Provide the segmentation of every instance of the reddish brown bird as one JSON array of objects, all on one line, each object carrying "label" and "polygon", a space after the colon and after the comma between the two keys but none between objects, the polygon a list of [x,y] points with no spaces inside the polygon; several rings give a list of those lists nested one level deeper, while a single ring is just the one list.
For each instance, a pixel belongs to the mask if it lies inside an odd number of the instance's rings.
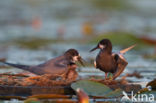
[{"label": "reddish brown bird", "polygon": [[108,39],[104,39],[100,41],[97,46],[90,51],[91,52],[97,49],[100,49],[100,52],[98,54],[94,63],[95,67],[105,72],[105,79],[107,79],[107,75],[108,73],[112,73],[113,75],[113,79],[117,78],[123,71],[127,65],[128,63],[124,57],[123,58],[123,54],[133,48],[135,45],[132,46],[123,50],[118,53],[113,53],[112,50],[112,44],[110,40]]}]

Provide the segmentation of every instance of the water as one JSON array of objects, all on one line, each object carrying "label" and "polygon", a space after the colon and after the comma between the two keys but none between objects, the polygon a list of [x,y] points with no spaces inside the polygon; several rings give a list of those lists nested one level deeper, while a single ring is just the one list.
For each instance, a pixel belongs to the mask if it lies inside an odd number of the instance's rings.
[{"label": "water", "polygon": [[[89,58],[95,58],[98,51],[91,53],[88,52],[91,48],[93,46],[89,45],[84,45],[72,44],[70,45],[66,44],[62,44],[58,43],[60,44],[53,44],[49,45],[48,50],[36,50],[22,49],[18,47],[14,46],[10,46],[7,52],[4,53],[6,53],[7,61],[14,63],[17,63],[31,65],[36,65],[55,57],[56,57],[64,53],[65,51],[66,50],[70,48],[74,48],[78,50],[81,55],[85,60],[86,61],[90,61]],[[132,81],[135,83],[145,84],[146,83],[154,79],[154,78],[156,74],[156,65],[154,60],[151,60],[143,58],[143,54],[133,50],[131,51],[129,51],[125,56],[128,62],[128,65],[124,71],[121,75],[121,77],[125,75],[127,74],[125,73],[132,73],[135,71],[139,72],[139,73],[144,77],[139,79],[134,77],[128,77],[127,79]],[[86,67],[80,67],[79,70],[80,71],[79,74],[82,78],[83,77],[91,76],[91,75],[104,77],[104,72],[94,68],[92,63],[92,66]],[[1,72],[12,72],[17,73],[15,72],[20,72],[23,70],[15,69],[16,68],[12,69],[13,68],[7,69],[2,69],[4,68],[0,69]],[[117,49],[117,46],[115,51],[119,51],[121,49]],[[142,85],[143,87],[146,85]],[[57,51],[57,55],[56,53]],[[82,49],[83,48],[85,49]]]},{"label": "water", "polygon": [[[155,1],[151,0],[146,1],[142,1],[138,0],[137,2],[134,0],[124,3],[127,4],[129,8],[124,8],[120,10],[113,9],[113,10],[106,8],[98,8],[93,1],[87,1],[89,0],[82,1],[78,1],[66,0],[62,1],[52,0],[48,1],[48,0],[41,1],[35,0],[32,1],[28,0],[15,0],[14,2],[10,0],[8,0],[0,3],[0,39],[3,40],[7,39],[11,39],[23,36],[37,36],[51,38],[56,38],[58,33],[58,29],[62,27],[65,29],[64,32],[64,38],[69,38],[73,37],[77,38],[82,36],[82,25],[86,22],[91,22],[96,30],[96,34],[99,34],[103,32],[113,31],[115,30],[133,32],[138,35],[147,35],[151,37],[156,37],[155,34],[155,28],[156,24],[155,13],[151,11],[155,9],[156,9],[155,6],[150,6],[152,5],[150,4],[155,5]],[[31,25],[32,23],[35,18],[39,18],[40,22],[41,22],[41,26],[39,30],[34,30]]]},{"label": "water", "polygon": [[[71,44],[73,45],[64,44],[58,43],[60,44],[52,44],[47,47],[49,49],[41,50],[31,50],[24,48],[23,49],[16,46],[9,46],[6,53],[6,51],[3,51],[7,58],[7,61],[14,63],[18,63],[30,65],[36,65],[42,63],[47,60],[58,56],[62,54],[65,50],[70,48],[71,47],[75,47],[80,53],[83,58],[87,61],[89,61],[88,57],[89,58],[95,58],[97,52],[89,53],[88,50],[89,50],[93,47],[90,45],[85,45]],[[128,73],[132,73],[135,71],[140,72],[140,73],[143,77],[144,78],[128,77],[125,79],[128,80],[132,82],[134,84],[139,84],[143,87],[145,87],[147,83],[155,78],[156,74],[156,66],[155,61],[146,59],[143,58],[141,53],[137,51],[133,50],[131,51],[129,51],[125,56],[129,64],[128,65],[122,74],[116,79],[119,79],[126,75]],[[104,72],[100,71],[101,70],[95,69],[92,65],[90,68],[90,66],[88,67],[79,67],[78,70],[79,76],[82,78],[87,78],[92,76],[96,76],[102,78],[104,78]],[[14,68],[10,67],[12,68],[1,68],[0,71],[2,73],[8,72],[17,73],[23,72],[25,71],[18,69]],[[114,51],[118,51],[121,49],[117,47],[116,46]],[[114,101],[114,99],[108,100],[110,99],[105,99],[105,101]],[[97,99],[97,101],[104,101],[101,99]],[[63,44],[63,48],[61,47]],[[89,100],[92,101],[93,103],[93,100]],[[55,52],[52,51],[56,50],[55,51]],[[57,54],[55,53],[56,51],[57,53]]]},{"label": "water", "polygon": [[[13,63],[18,63],[30,65],[36,65],[42,63],[47,60],[55,57],[60,55],[70,48],[74,48],[78,50],[83,58],[87,61],[90,61],[90,58],[95,58],[98,51],[91,53],[88,51],[94,46],[85,42],[84,43],[74,42],[73,39],[82,39],[84,35],[82,30],[84,23],[88,22],[91,23],[94,29],[94,34],[99,35],[102,33],[113,31],[121,31],[132,32],[137,36],[141,36],[145,35],[151,38],[155,39],[156,37],[155,32],[156,34],[156,16],[155,12],[156,8],[156,2],[153,0],[133,0],[125,2],[128,8],[122,8],[118,9],[118,7],[111,9],[104,6],[104,4],[100,7],[96,1],[90,0],[81,0],[77,1],[69,0],[16,0],[6,0],[0,2],[0,58],[4,57],[8,59],[6,60]],[[154,49],[146,49],[145,49],[137,51],[138,50],[133,50],[127,53],[125,56],[129,64],[121,75],[118,79],[119,79],[127,73],[132,73],[135,71],[139,72],[144,78],[127,77],[126,79],[131,81],[136,84],[141,84],[143,88],[147,83],[155,78],[156,74],[156,64],[154,60],[150,59],[146,59],[142,56],[146,53],[149,54],[153,53]],[[25,38],[26,37],[32,38],[35,37],[57,39],[61,39],[56,43],[49,43],[49,45],[45,47],[33,50],[28,48],[21,48],[17,45],[8,43],[5,42],[16,39],[21,37]],[[83,78],[83,77],[96,76],[104,77],[104,73],[92,66],[90,67],[79,67],[79,76]],[[14,68],[10,68],[8,69],[4,68],[0,68],[0,73],[8,72],[17,73],[24,71]],[[35,28],[32,24],[37,19],[39,24],[39,28]],[[117,51],[121,50],[121,46],[115,46],[113,51]],[[61,40],[62,38],[70,40],[70,38],[72,42],[62,42]]]}]

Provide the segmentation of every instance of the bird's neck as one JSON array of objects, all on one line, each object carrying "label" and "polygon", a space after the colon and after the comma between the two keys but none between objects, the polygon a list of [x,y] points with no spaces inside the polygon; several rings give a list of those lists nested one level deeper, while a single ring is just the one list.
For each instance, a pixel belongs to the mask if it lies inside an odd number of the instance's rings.
[{"label": "bird's neck", "polygon": [[112,49],[110,48],[104,48],[106,49],[102,49],[101,52],[101,53],[105,53],[111,55],[112,53]]},{"label": "bird's neck", "polygon": [[72,56],[68,55],[65,55],[66,60],[70,62],[73,62],[74,63]]}]

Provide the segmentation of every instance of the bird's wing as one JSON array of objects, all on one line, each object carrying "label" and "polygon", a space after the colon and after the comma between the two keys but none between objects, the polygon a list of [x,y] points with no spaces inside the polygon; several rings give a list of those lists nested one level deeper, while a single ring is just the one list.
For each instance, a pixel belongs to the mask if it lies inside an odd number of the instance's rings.
[{"label": "bird's wing", "polygon": [[15,64],[6,62],[1,62],[3,63],[13,67],[25,70],[29,71],[29,70],[31,66],[19,64]]},{"label": "bird's wing", "polygon": [[36,67],[34,67],[34,72],[38,72],[40,74],[61,74],[67,72],[68,68],[67,70],[68,63],[65,58],[60,56],[61,57],[58,57],[54,59],[52,59],[44,63],[39,65]]},{"label": "bird's wing", "polygon": [[120,75],[124,70],[128,63],[124,57],[123,55],[128,51],[135,47],[137,45],[135,44],[127,48],[122,50],[118,53],[113,53],[112,55],[116,61],[117,63],[117,71],[114,73],[113,78],[114,79],[118,77],[119,75],[120,77]]},{"label": "bird's wing", "polygon": [[117,63],[117,70],[113,75],[113,79],[116,79],[119,75],[120,77],[120,75],[124,70],[128,63],[124,57],[122,56],[124,55],[118,54],[113,53],[112,55]]},{"label": "bird's wing", "polygon": [[135,47],[137,45],[135,44],[127,48],[122,50],[118,53],[123,54],[124,54],[128,51]]}]

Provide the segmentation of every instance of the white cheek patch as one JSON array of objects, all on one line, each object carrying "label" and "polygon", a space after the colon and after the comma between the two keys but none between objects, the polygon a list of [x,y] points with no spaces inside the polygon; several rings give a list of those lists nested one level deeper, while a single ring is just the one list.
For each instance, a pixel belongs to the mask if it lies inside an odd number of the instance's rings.
[{"label": "white cheek patch", "polygon": [[104,49],[105,47],[105,45],[101,45],[100,43],[99,48]]},{"label": "white cheek patch", "polygon": [[80,56],[74,56],[73,59],[73,61],[78,61],[78,57]]}]

